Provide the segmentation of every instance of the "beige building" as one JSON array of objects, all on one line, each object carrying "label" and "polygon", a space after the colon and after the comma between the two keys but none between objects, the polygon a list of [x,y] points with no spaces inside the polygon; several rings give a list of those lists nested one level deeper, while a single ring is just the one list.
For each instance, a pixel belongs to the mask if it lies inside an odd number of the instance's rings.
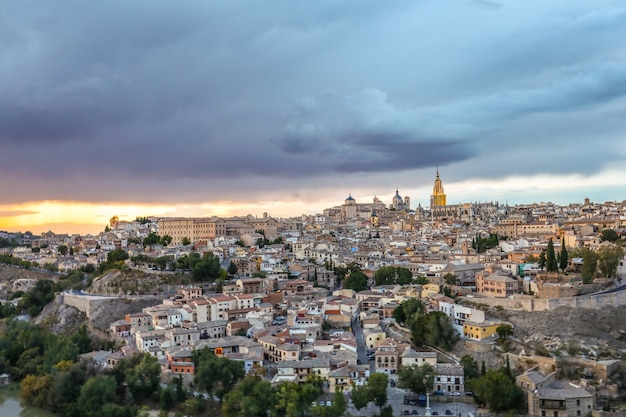
[{"label": "beige building", "polygon": [[482,295],[499,298],[504,298],[519,293],[519,282],[508,274],[510,273],[500,270],[495,270],[491,264],[484,271],[480,272],[475,275],[477,292]]},{"label": "beige building", "polygon": [[157,221],[159,233],[159,236],[163,236],[168,235],[172,237],[172,244],[177,245],[182,244],[182,238],[188,238],[192,244],[201,239],[212,239],[216,237],[226,235],[226,224],[224,220],[218,217],[211,217],[209,218],[162,218]]}]

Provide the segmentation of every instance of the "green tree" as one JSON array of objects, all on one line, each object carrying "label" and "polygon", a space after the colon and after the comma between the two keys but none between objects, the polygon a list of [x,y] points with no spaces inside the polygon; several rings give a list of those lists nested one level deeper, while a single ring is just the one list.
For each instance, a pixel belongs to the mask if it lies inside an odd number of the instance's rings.
[{"label": "green tree", "polygon": [[161,368],[156,358],[149,354],[145,353],[141,355],[140,362],[133,366],[129,367],[125,370],[125,380],[129,390],[135,399],[145,398],[159,389]]},{"label": "green tree", "polygon": [[118,398],[116,394],[117,385],[115,379],[111,376],[97,376],[88,379],[81,389],[77,402],[77,409],[81,411],[82,415],[86,417],[100,417],[104,415],[103,408],[108,404],[115,404]]},{"label": "green tree", "polygon": [[371,375],[370,376],[367,383],[369,394],[370,401],[371,401],[377,406],[382,409],[382,408],[387,402],[388,398],[387,393],[387,389],[389,381],[387,374],[378,372]]},{"label": "green tree", "polygon": [[234,361],[224,357],[218,357],[212,352],[206,348],[194,354],[194,363],[195,367],[194,382],[206,392],[210,394],[215,394],[220,400],[234,387],[237,382],[243,378],[245,374],[245,370],[242,362]]},{"label": "green tree", "polygon": [[20,385],[20,398],[26,403],[37,407],[49,409],[51,407],[50,396],[53,380],[51,375],[38,376],[32,375],[27,375],[22,381]]},{"label": "green tree", "polygon": [[444,350],[448,351],[452,349],[458,340],[458,337],[447,315],[442,312],[431,312],[419,318],[411,327],[411,339],[414,344],[418,346],[428,345],[438,347]]},{"label": "green tree", "polygon": [[238,269],[236,264],[232,261],[230,261],[227,272],[228,272],[228,274],[232,276],[237,274]]},{"label": "green tree", "polygon": [[189,245],[191,244],[191,240],[187,237],[183,237],[181,240],[181,244],[185,246]]},{"label": "green tree", "polygon": [[120,262],[124,261],[129,258],[129,256],[127,252],[122,249],[114,249],[107,254],[107,261],[112,262]]},{"label": "green tree", "polygon": [[63,256],[67,255],[68,253],[68,247],[65,245],[61,245],[57,246],[57,251]]},{"label": "green tree", "polygon": [[608,241],[613,243],[619,239],[619,235],[617,233],[614,229],[604,229],[601,233],[601,240],[604,241]]},{"label": "green tree", "polygon": [[421,317],[425,315],[426,307],[424,303],[420,300],[415,298],[404,300],[398,307],[394,308],[393,317],[398,323],[403,324],[410,329],[416,321],[417,322]]},{"label": "green tree", "polygon": [[221,268],[219,258],[211,253],[207,253],[202,257],[200,261],[193,266],[192,271],[192,276],[193,280],[197,282],[206,281],[212,282],[221,276]]},{"label": "green tree", "polygon": [[343,287],[347,289],[351,289],[357,292],[365,290],[368,288],[368,283],[369,279],[364,273],[359,271],[355,271],[350,273],[343,281]]},{"label": "green tree", "polygon": [[547,248],[546,253],[546,270],[549,272],[556,272],[558,271],[558,267],[555,253],[554,246],[552,238],[550,239],[549,239]]},{"label": "green tree", "polygon": [[351,396],[354,407],[358,411],[367,406],[370,400],[369,390],[367,385],[355,385],[352,390]]},{"label": "green tree", "polygon": [[172,237],[169,235],[165,235],[160,238],[159,243],[163,246],[168,246],[171,242],[172,241]]},{"label": "green tree", "polygon": [[508,339],[509,337],[513,335],[514,330],[512,325],[507,323],[506,323],[499,325],[496,329],[496,334],[497,332],[499,338],[505,340],[503,339]]},{"label": "green tree", "polygon": [[433,389],[435,370],[430,364],[426,363],[421,365],[401,366],[398,372],[399,386],[403,388],[411,390],[413,393],[418,394],[429,392]]},{"label": "green tree", "polygon": [[583,263],[581,273],[582,278],[583,282],[587,284],[592,283],[595,277],[598,266],[598,254],[588,248],[582,248],[582,257]]},{"label": "green tree", "polygon": [[225,417],[266,417],[270,409],[274,406],[275,400],[275,395],[269,381],[265,381],[260,376],[247,376],[230,391],[225,395],[222,407],[222,412]]},{"label": "green tree", "polygon": [[497,413],[503,411],[519,409],[523,408],[523,391],[516,385],[514,380],[508,375],[504,368],[496,370],[489,370],[481,377],[471,381],[470,386],[477,400],[487,404],[492,411]]},{"label": "green tree", "polygon": [[445,283],[450,286],[453,286],[458,284],[458,277],[455,275],[451,273],[446,273],[443,277]]},{"label": "green tree", "polygon": [[480,372],[478,364],[474,358],[470,354],[466,354],[461,357],[460,363],[463,367],[464,371],[464,377],[466,381],[480,377]]},{"label": "green tree", "polygon": [[624,250],[619,246],[603,246],[599,249],[597,253],[598,257],[598,266],[599,270],[603,277],[608,278],[613,278],[617,276],[617,270],[620,262],[624,257]]},{"label": "green tree", "polygon": [[374,280],[376,285],[406,285],[411,283],[413,279],[411,271],[406,268],[400,267],[387,266],[383,266],[376,271],[374,275]]},{"label": "green tree", "polygon": [[562,238],[561,241],[561,250],[559,256],[559,268],[563,271],[565,271],[567,267],[568,263],[568,252],[566,247],[564,238]]},{"label": "green tree", "polygon": [[543,270],[546,266],[546,250],[542,250],[539,257],[539,268]]},{"label": "green tree", "polygon": [[156,245],[160,243],[160,238],[157,233],[153,232],[152,232],[147,236],[145,237],[143,241],[143,245],[144,247]]}]

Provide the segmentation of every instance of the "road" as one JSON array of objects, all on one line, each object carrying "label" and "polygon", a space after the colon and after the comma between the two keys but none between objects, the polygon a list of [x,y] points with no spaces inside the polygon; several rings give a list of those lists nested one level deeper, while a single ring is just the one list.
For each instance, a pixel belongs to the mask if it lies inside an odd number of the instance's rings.
[{"label": "road", "polygon": [[352,318],[351,323],[351,327],[353,331],[357,344],[357,354],[358,359],[361,364],[366,364],[370,361],[367,356],[367,348],[363,331],[363,329],[355,314]]}]

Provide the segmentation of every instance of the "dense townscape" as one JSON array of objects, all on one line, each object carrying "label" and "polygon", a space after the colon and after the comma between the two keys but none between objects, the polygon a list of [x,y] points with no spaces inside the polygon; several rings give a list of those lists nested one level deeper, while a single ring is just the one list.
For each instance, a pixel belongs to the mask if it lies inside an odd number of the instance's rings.
[{"label": "dense townscape", "polygon": [[[151,412],[166,415],[280,416],[405,415],[523,415],[549,417],[601,415],[619,411],[626,403],[626,345],[588,345],[572,333],[570,340],[541,339],[515,324],[515,316],[532,313],[558,316],[564,307],[586,311],[623,310],[626,300],[622,279],[625,273],[626,201],[598,203],[587,200],[565,206],[548,203],[509,206],[495,201],[449,205],[437,171],[429,208],[415,207],[396,190],[388,204],[376,197],[366,203],[349,194],[343,203],[319,213],[292,218],[274,218],[268,213],[238,217],[112,219],[98,235],[41,234],[0,232],[0,262],[5,265],[0,289],[2,326],[0,369],[2,383],[19,387],[23,401],[69,416],[128,416]],[[82,313],[86,320],[70,330],[51,331],[59,317],[45,313],[53,304]],[[616,327],[606,332],[621,343],[626,339],[625,331]]]}]

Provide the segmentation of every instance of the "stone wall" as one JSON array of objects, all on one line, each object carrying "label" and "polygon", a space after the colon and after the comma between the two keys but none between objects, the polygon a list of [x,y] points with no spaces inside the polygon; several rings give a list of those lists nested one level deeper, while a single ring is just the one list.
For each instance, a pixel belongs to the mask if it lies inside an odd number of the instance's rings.
[{"label": "stone wall", "polygon": [[515,295],[514,298],[497,299],[493,298],[466,298],[466,301],[478,304],[482,304],[494,307],[500,306],[510,310],[539,311],[550,311],[562,306],[595,309],[610,306],[617,307],[626,305],[626,290],[607,294],[593,294],[571,297],[544,299],[539,299],[531,296],[520,294]]}]

